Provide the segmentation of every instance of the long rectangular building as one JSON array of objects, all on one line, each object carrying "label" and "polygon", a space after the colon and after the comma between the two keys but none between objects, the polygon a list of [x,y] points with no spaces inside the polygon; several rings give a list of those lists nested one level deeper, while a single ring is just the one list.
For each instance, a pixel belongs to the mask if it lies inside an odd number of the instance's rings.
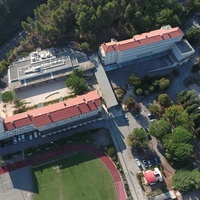
[{"label": "long rectangular building", "polygon": [[[168,50],[172,50],[178,61],[180,61],[189,57],[194,53],[194,50],[186,40],[182,40],[184,35],[184,34],[179,27],[172,28],[170,25],[168,25],[160,28],[160,29],[145,33],[138,35],[133,36],[133,38],[121,41],[116,41],[115,39],[111,39],[111,42],[101,44],[99,48],[99,55],[103,64],[106,65],[114,64],[118,64],[145,57],[160,53]],[[188,51],[183,53],[180,47],[180,42],[185,43],[181,46],[188,46]],[[179,45],[175,44],[179,42]]]},{"label": "long rectangular building", "polygon": [[100,97],[97,91],[92,91],[86,94],[78,96],[75,98],[69,99],[65,101],[57,103],[51,105],[36,109],[25,112],[8,117],[0,119],[0,140],[1,140],[18,135],[23,134],[30,133],[34,131],[38,131],[42,134],[50,133],[60,129],[65,128],[75,127],[78,125],[83,124],[88,121],[97,119],[101,119],[102,115],[102,106]]}]

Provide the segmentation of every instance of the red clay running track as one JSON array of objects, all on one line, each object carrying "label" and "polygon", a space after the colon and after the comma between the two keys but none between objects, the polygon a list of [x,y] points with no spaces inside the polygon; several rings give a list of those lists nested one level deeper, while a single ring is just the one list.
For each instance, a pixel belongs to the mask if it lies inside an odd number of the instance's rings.
[{"label": "red clay running track", "polygon": [[56,150],[47,154],[39,155],[26,160],[21,161],[11,164],[6,165],[6,167],[1,167],[0,170],[0,174],[1,174],[24,167],[30,165],[35,165],[39,163],[43,162],[48,159],[51,159],[60,155],[71,152],[76,151],[87,151],[94,154],[102,160],[110,172],[113,178],[115,185],[117,193],[117,200],[124,200],[126,199],[126,195],[123,182],[121,177],[116,167],[112,161],[112,160],[107,157],[104,153],[96,148],[92,147],[94,146],[84,145],[79,144],[77,145],[71,145],[61,149]]}]

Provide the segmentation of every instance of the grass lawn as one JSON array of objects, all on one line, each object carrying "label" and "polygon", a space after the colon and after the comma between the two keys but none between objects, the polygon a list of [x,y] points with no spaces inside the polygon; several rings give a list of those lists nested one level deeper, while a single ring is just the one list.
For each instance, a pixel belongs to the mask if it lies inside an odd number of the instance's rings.
[{"label": "grass lawn", "polygon": [[37,166],[33,166],[32,170],[33,174],[34,192],[35,192],[34,199],[37,200],[117,200],[115,186],[112,177],[103,162],[94,155],[86,152],[78,151],[80,152],[74,152],[67,155],[58,159],[50,160]]}]

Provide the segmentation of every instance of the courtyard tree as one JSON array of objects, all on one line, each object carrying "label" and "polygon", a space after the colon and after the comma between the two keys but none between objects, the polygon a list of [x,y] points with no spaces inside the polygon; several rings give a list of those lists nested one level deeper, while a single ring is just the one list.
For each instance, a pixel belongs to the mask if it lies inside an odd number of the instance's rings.
[{"label": "courtyard tree", "polygon": [[129,77],[128,81],[131,86],[139,87],[141,84],[141,78],[135,75],[136,74],[131,74]]},{"label": "courtyard tree", "polygon": [[136,114],[140,112],[140,106],[134,98],[130,96],[128,96],[125,100],[124,102],[125,108],[129,110],[131,112]]},{"label": "courtyard tree", "polygon": [[124,104],[126,107],[126,109],[130,110],[134,107],[135,103],[135,99],[133,97],[129,96],[125,99]]},{"label": "courtyard tree", "polygon": [[155,123],[150,123],[149,131],[151,135],[155,136],[158,139],[162,141],[163,137],[168,134],[171,133],[172,129],[172,128],[169,122],[167,121],[163,118],[161,118],[161,119],[154,122]]},{"label": "courtyard tree", "polygon": [[138,148],[146,148],[148,145],[148,140],[146,132],[142,129],[138,128],[135,128],[132,133],[129,134],[127,138],[127,144],[130,146]]},{"label": "courtyard tree", "polygon": [[0,98],[2,98],[2,102],[5,103],[12,103],[14,101],[15,97],[15,92],[13,91],[7,91],[2,93],[2,97]]},{"label": "courtyard tree", "polygon": [[70,74],[66,81],[66,86],[72,90],[76,95],[80,95],[86,93],[84,92],[88,92],[88,89],[87,84],[84,78],[81,78],[75,75],[71,74],[71,76]]},{"label": "courtyard tree", "polygon": [[161,78],[159,81],[159,89],[162,90],[166,90],[169,86],[170,84],[170,80],[165,78]]},{"label": "courtyard tree", "polygon": [[89,51],[90,47],[88,43],[87,42],[83,42],[83,44],[82,42],[80,46],[81,48],[81,49],[85,51]]}]

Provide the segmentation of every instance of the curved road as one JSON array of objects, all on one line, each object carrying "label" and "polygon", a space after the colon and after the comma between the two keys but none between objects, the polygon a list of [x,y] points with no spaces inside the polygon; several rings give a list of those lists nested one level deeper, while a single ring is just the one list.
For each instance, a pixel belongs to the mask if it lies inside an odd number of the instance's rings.
[{"label": "curved road", "polygon": [[14,33],[16,34],[12,36],[14,37],[12,37],[5,43],[0,47],[0,61],[6,58],[6,54],[11,50],[12,50],[26,37],[27,33],[22,29],[21,29],[16,33]]}]

